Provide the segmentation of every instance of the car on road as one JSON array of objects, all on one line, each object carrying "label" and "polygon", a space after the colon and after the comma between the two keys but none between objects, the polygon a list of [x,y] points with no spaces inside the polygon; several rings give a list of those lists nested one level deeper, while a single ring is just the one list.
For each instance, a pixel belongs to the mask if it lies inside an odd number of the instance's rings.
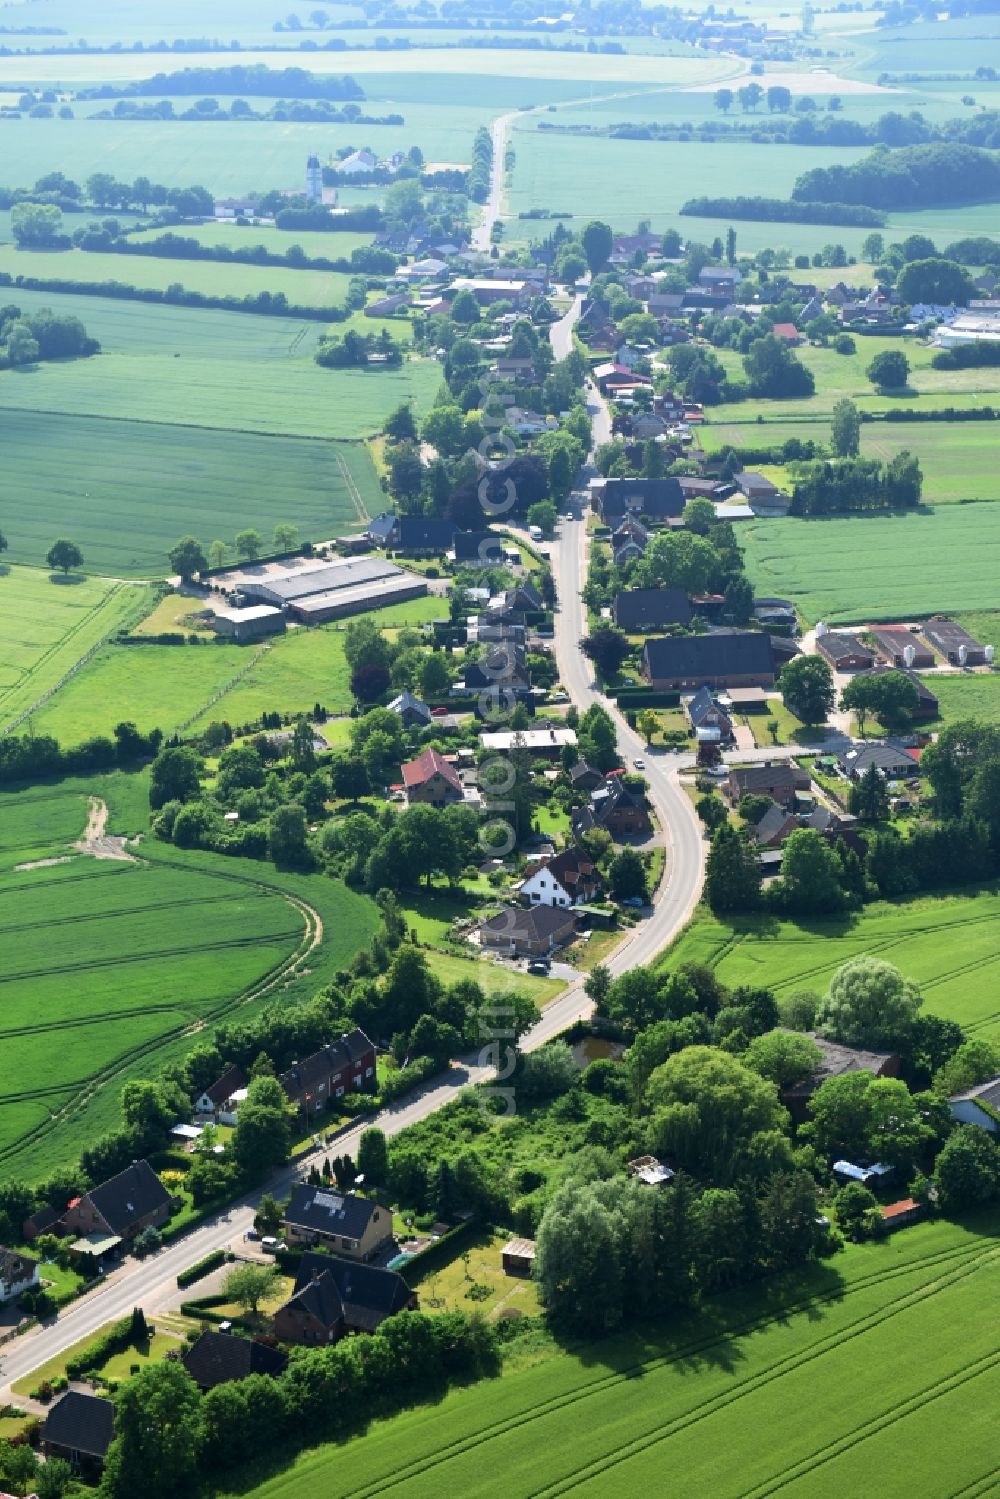
[{"label": "car on road", "polygon": [[575,521],[575,515],[571,512],[565,512],[562,518],[566,521]]},{"label": "car on road", "polygon": [[643,758],[638,757],[633,759],[633,767],[637,770],[641,771],[645,769],[645,762]]},{"label": "car on road", "polygon": [[723,779],[728,778],[729,772],[728,768],[723,765],[714,765],[706,768],[704,772],[708,777],[715,779]]}]

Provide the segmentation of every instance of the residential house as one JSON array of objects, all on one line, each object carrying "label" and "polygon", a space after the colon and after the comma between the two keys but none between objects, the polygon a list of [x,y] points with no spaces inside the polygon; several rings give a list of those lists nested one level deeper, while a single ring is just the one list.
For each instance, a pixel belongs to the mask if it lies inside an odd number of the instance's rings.
[{"label": "residential house", "polygon": [[453,283],[452,290],[456,293],[462,290],[468,290],[472,292],[480,306],[487,306],[503,301],[509,301],[517,308],[525,308],[538,293],[537,284],[526,279],[508,280],[485,278],[460,278]]},{"label": "residential house", "polygon": [[488,530],[482,531],[464,531],[456,532],[454,538],[455,559],[457,563],[472,564],[478,567],[492,567],[502,565],[504,544],[503,538],[496,533]]},{"label": "residential house", "polygon": [[345,1334],[374,1332],[388,1318],[401,1312],[418,1309],[419,1299],[397,1272],[369,1264],[357,1263],[324,1253],[306,1252],[300,1261],[292,1297],[275,1313],[274,1330],[280,1341],[301,1345],[308,1345],[332,1342]]},{"label": "residential house", "polygon": [[686,711],[696,738],[699,743],[729,744],[733,741],[734,735],[732,719],[727,711],[715,698],[707,686],[703,686],[687,701]]},{"label": "residential house", "polygon": [[850,673],[870,671],[874,664],[874,653],[855,635],[827,631],[816,635],[816,649],[837,673]]},{"label": "residential house", "polygon": [[[336,1342],[346,1333],[343,1304],[335,1279],[327,1268],[315,1270],[308,1280],[275,1312],[273,1325],[276,1337],[283,1342],[301,1346],[312,1346]],[[330,1261],[331,1256],[311,1255],[312,1259]]]},{"label": "residential house", "polygon": [[284,1352],[260,1342],[222,1331],[206,1330],[196,1341],[182,1352],[181,1361],[188,1373],[203,1392],[225,1383],[244,1379],[252,1374],[274,1376],[281,1374],[287,1366],[288,1358]]},{"label": "residential house", "polygon": [[654,691],[694,690],[704,685],[714,688],[750,686],[773,687],[776,673],[770,638],[764,633],[733,630],[707,634],[647,639],[642,650],[642,673]]},{"label": "residential house", "polygon": [[647,312],[659,318],[672,318],[682,311],[684,300],[683,293],[673,293],[657,292],[650,295],[647,299]]},{"label": "residential house", "polygon": [[795,809],[798,795],[809,792],[811,781],[808,773],[792,763],[784,760],[764,764],[731,769],[726,787],[727,794],[732,804],[738,807],[745,796],[768,796],[785,809]]},{"label": "residential house", "polygon": [[487,607],[487,611],[493,622],[525,623],[525,617],[529,614],[541,613],[544,609],[543,601],[537,589],[530,582],[522,581],[513,588],[506,590],[490,599]]},{"label": "residential house", "polygon": [[612,605],[612,617],[616,626],[628,634],[637,634],[666,629],[673,625],[688,626],[693,618],[693,609],[684,591],[676,587],[632,589],[618,592],[614,597]]},{"label": "residential house", "polygon": [[367,149],[359,149],[350,153],[338,161],[336,165],[336,170],[339,174],[348,175],[355,175],[363,173],[368,173],[376,169],[378,163],[375,155]]},{"label": "residential house", "polygon": [[237,1091],[247,1088],[248,1080],[240,1067],[234,1064],[227,1068],[220,1078],[202,1092],[196,1100],[194,1106],[196,1114],[212,1116],[216,1116]]},{"label": "residential house", "polygon": [[992,659],[992,650],[984,646],[962,627],[950,619],[935,616],[923,626],[922,631],[926,641],[951,664],[962,666],[975,666],[985,664]]},{"label": "residential house", "polygon": [[921,641],[917,634],[903,626],[877,625],[871,627],[870,632],[879,654],[890,667],[898,669],[903,668],[925,669],[935,666],[935,656],[929,647]]},{"label": "residential house", "polygon": [[797,346],[804,341],[796,326],[792,323],[776,323],[772,329],[773,335],[791,346]]},{"label": "residential house", "polygon": [[326,1044],[300,1062],[295,1060],[279,1077],[289,1102],[306,1115],[315,1114],[326,1108],[329,1102],[347,1094],[375,1090],[376,1060],[374,1044],[362,1030],[356,1028],[335,1041]]},{"label": "residential house", "polygon": [[518,382],[531,383],[538,379],[533,359],[529,357],[513,357],[505,356],[498,358],[493,367],[493,373],[500,379]]},{"label": "residential house", "polygon": [[428,748],[416,758],[403,764],[402,775],[408,804],[429,804],[440,808],[463,800],[463,789],[457,773],[452,765],[434,748]]},{"label": "residential house", "polygon": [[429,727],[432,722],[432,715],[429,706],[406,689],[388,704],[388,710],[397,714],[405,730],[422,729]]},{"label": "residential house", "polygon": [[604,784],[604,777],[601,772],[581,759],[572,766],[568,773],[571,784],[574,789],[589,792]]},{"label": "residential house", "polygon": [[600,880],[593,862],[580,848],[574,847],[562,851],[553,857],[528,865],[518,892],[532,904],[564,907],[585,904],[594,898],[600,888]]},{"label": "residential house", "polygon": [[378,548],[390,547],[396,537],[397,531],[398,518],[395,513],[387,511],[370,520],[364,533],[365,538]]},{"label": "residential house", "polygon": [[476,693],[484,691],[500,691],[520,697],[526,695],[530,688],[530,672],[527,661],[526,647],[514,641],[507,641],[489,647],[478,661],[468,663],[463,670],[462,691],[466,693]]},{"label": "residential house", "polygon": [[842,774],[848,778],[857,781],[873,766],[879,770],[887,780],[900,780],[913,778],[919,775],[919,763],[916,757],[907,751],[885,742],[872,741],[861,744],[853,744],[838,752],[838,766]]},{"label": "residential house", "polygon": [[949,1103],[953,1117],[958,1123],[978,1125],[992,1135],[1000,1135],[1000,1075],[950,1097]]},{"label": "residential house", "polygon": [[771,849],[780,848],[794,832],[802,826],[799,816],[773,801],[752,829],[755,845],[760,849]]},{"label": "residential house", "polygon": [[441,555],[449,551],[453,546],[456,530],[454,522],[442,517],[400,516],[396,525],[394,547],[403,555],[416,557]]},{"label": "residential house", "polygon": [[570,940],[575,932],[577,919],[573,909],[540,904],[527,908],[505,908],[495,916],[482,923],[479,929],[480,945],[486,950],[510,956],[532,957],[549,955],[560,945]]},{"label": "residential house", "polygon": [[804,1122],[808,1115],[808,1102],[827,1079],[866,1070],[877,1078],[897,1078],[900,1074],[901,1060],[898,1054],[849,1046],[830,1040],[814,1031],[808,1035],[821,1052],[821,1059],[815,1071],[807,1078],[781,1090],[781,1099],[797,1122]]},{"label": "residential house", "polygon": [[678,479],[670,477],[657,479],[611,477],[592,489],[599,513],[605,524],[615,525],[629,513],[661,521],[681,515],[686,501]]},{"label": "residential house", "polygon": [[623,521],[612,533],[611,543],[615,565],[620,567],[629,561],[636,560],[643,555],[649,540],[649,533],[639,521],[630,516]]},{"label": "residential house", "polygon": [[572,813],[571,822],[574,837],[579,840],[588,832],[596,828],[604,830],[614,839],[647,837],[653,829],[643,794],[627,785],[621,775],[609,775],[602,784],[591,792],[589,805]]},{"label": "residential house", "polygon": [[301,1183],[294,1188],[282,1221],[286,1241],[289,1245],[324,1246],[351,1260],[369,1260],[392,1239],[392,1212],[372,1199]]},{"label": "residential house", "polygon": [[704,266],[697,277],[699,287],[713,294],[724,294],[731,297],[742,278],[742,273],[736,266]]},{"label": "residential house", "polygon": [[170,1218],[171,1197],[146,1160],[138,1160],[123,1171],[73,1201],[62,1218],[65,1231],[82,1237],[94,1234],[132,1241],[145,1227],[161,1227]]},{"label": "residential house", "polygon": [[114,1405],[110,1400],[70,1389],[48,1409],[41,1431],[41,1446],[46,1457],[59,1457],[70,1463],[73,1469],[94,1475],[102,1470],[114,1433]]},{"label": "residential house", "polygon": [[22,1225],[22,1235],[26,1242],[32,1242],[42,1234],[57,1231],[61,1223],[58,1213],[47,1205],[38,1209],[25,1220]]},{"label": "residential house", "polygon": [[610,265],[627,265],[633,262],[637,254],[641,254],[644,259],[659,254],[663,237],[646,231],[642,233],[619,235],[614,238],[609,261]]},{"label": "residential house", "polygon": [[799,322],[804,326],[823,316],[824,312],[822,302],[816,295],[810,297],[799,313]]},{"label": "residential house", "polygon": [[558,422],[554,416],[547,416],[514,405],[506,408],[503,415],[503,422],[516,436],[529,437],[538,436],[550,430],[557,430]]},{"label": "residential house", "polygon": [[21,1252],[0,1246],[0,1305],[16,1300],[27,1291],[37,1289],[40,1284],[39,1261]]}]

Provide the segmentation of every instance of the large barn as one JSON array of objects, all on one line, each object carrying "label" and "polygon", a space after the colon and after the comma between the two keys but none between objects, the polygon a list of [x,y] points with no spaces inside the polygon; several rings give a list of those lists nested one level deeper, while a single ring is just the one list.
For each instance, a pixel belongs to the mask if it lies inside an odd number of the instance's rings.
[{"label": "large barn", "polygon": [[268,605],[282,609],[288,618],[304,624],[315,624],[423,596],[428,592],[425,580],[385,560],[371,557],[359,557],[319,563],[314,567],[272,567],[263,577],[240,579],[234,602],[257,606]]}]

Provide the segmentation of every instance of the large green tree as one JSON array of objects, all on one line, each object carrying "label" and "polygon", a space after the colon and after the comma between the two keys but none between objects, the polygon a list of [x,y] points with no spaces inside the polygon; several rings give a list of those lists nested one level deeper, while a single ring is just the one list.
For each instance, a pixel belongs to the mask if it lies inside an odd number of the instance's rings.
[{"label": "large green tree", "polygon": [[605,266],[610,256],[613,244],[613,236],[611,228],[603,221],[590,221],[581,232],[580,240],[591,274],[596,276]]},{"label": "large green tree", "polygon": [[703,1180],[725,1186],[744,1176],[763,1176],[789,1160],[786,1136],[790,1119],[781,1105],[774,1084],[758,1075],[734,1056],[711,1047],[693,1045],[673,1055],[650,1074],[644,1095],[650,1112],[649,1138],[651,1146]]},{"label": "large green tree", "polygon": [[63,537],[55,541],[49,549],[46,555],[47,565],[54,570],[59,568],[65,576],[71,569],[82,567],[84,559],[80,548],[73,542]]},{"label": "large green tree", "polygon": [[207,571],[208,563],[200,542],[192,536],[184,535],[168,554],[168,559],[174,572],[180,575],[182,581],[188,581],[197,574]]},{"label": "large green tree", "polygon": [[902,1079],[877,1078],[866,1069],[827,1078],[812,1097],[809,1104],[813,1137],[818,1150],[827,1158],[842,1158],[867,1164],[878,1162],[909,1169],[927,1136],[916,1101]]},{"label": "large green tree", "polygon": [[203,1436],[203,1420],[199,1390],[180,1362],[165,1361],[148,1365],[122,1384],[115,1398],[115,1437],[109,1449],[101,1489],[112,1499],[133,1499],[139,1494],[161,1499],[192,1486],[196,1479]]},{"label": "large green tree", "polygon": [[259,1177],[271,1168],[283,1164],[288,1156],[291,1134],[291,1118],[288,1100],[281,1084],[276,1078],[264,1076],[255,1078],[250,1082],[246,1098],[240,1104],[237,1115],[237,1123],[232,1139],[233,1154],[240,1168],[251,1177]]},{"label": "large green tree", "polygon": [[833,449],[837,456],[842,458],[858,456],[860,447],[861,420],[859,411],[854,402],[847,398],[842,398],[835,403],[832,414],[831,437]]},{"label": "large green tree", "polygon": [[797,655],[782,668],[778,681],[784,704],[806,724],[818,724],[825,721],[834,705],[835,693],[831,669],[825,660],[817,655]]},{"label": "large green tree", "polygon": [[868,955],[862,955],[843,964],[832,977],[828,993],[822,1002],[817,1017],[818,1028],[832,1039],[858,1047],[890,1048],[906,1044],[923,1002],[919,987],[904,977],[894,965]]},{"label": "large green tree", "polygon": [[745,837],[730,823],[720,825],[713,836],[707,862],[705,892],[708,902],[713,912],[720,914],[745,912],[753,909],[759,904],[762,876],[755,849]]}]

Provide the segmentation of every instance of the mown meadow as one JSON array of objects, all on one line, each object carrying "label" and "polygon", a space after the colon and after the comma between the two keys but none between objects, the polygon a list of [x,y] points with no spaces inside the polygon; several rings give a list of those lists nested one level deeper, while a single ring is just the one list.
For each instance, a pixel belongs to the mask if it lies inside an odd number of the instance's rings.
[{"label": "mown meadow", "polygon": [[726,985],[765,984],[780,997],[804,988],[822,995],[836,967],[865,953],[893,963],[921,987],[927,1010],[958,1022],[974,1035],[1000,1036],[1000,1004],[996,995],[1000,972],[1000,891],[972,887],[968,892],[873,904],[858,915],[799,924],[767,918],[729,923],[702,912],[659,960],[670,968],[690,960],[710,964]]},{"label": "mown meadow", "polygon": [[967,1496],[992,1494],[996,1470],[993,1416],[1000,1389],[991,1318],[982,1314],[1000,1290],[1000,1259],[996,1214],[961,1225],[938,1223],[908,1229],[883,1244],[850,1248],[835,1259],[757,1289],[716,1297],[689,1319],[544,1357],[540,1362],[377,1423],[346,1445],[319,1447],[282,1472],[236,1491],[254,1499],[286,1499],[310,1486],[338,1499],[370,1499],[387,1493],[427,1499],[444,1491],[495,1496],[499,1473],[509,1499],[577,1493],[600,1495],[646,1492],[710,1499],[761,1499],[780,1492],[792,1499],[836,1499],[845,1494],[877,1493],[887,1499],[939,1499],[943,1493]]}]

